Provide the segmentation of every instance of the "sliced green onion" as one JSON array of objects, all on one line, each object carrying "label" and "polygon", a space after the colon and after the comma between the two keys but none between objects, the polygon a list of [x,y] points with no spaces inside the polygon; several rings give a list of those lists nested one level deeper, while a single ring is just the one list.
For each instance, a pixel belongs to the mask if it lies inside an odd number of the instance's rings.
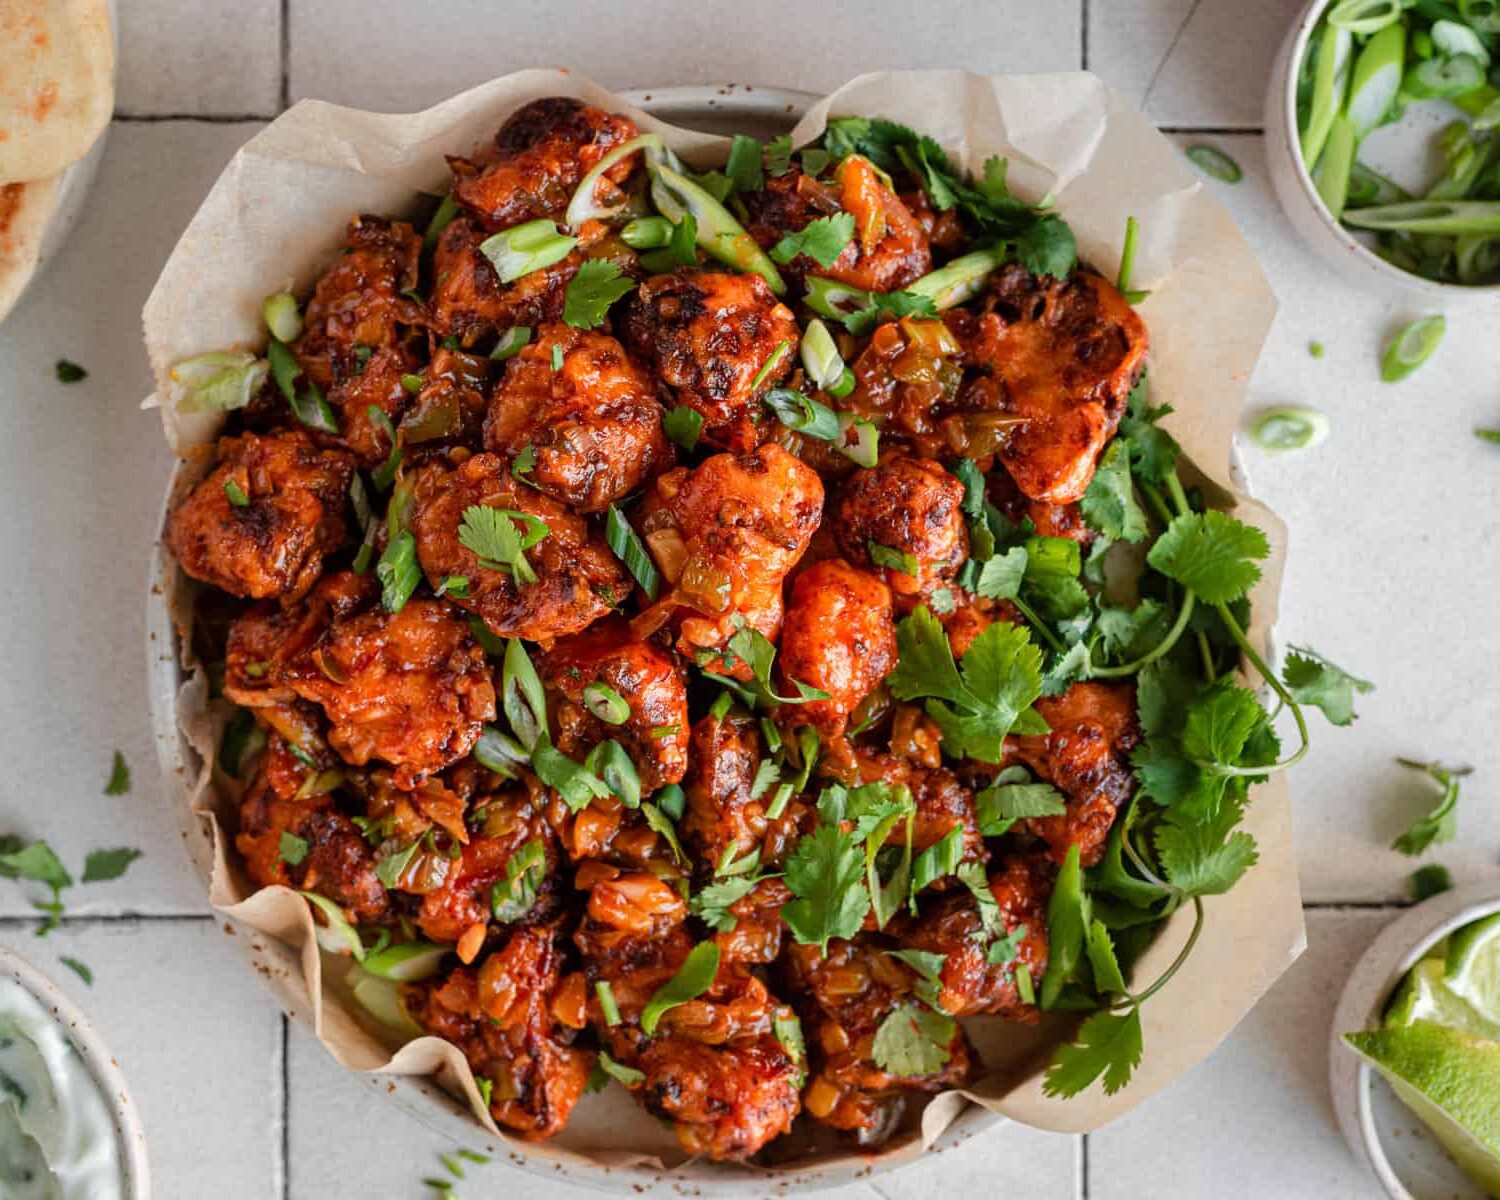
[{"label": "sliced green onion", "polygon": [[526,765],[529,761],[529,754],[514,738],[494,726],[486,725],[472,751],[473,757],[486,769],[507,778],[514,778],[514,768]]},{"label": "sliced green onion", "polygon": [[777,343],[766,360],[752,378],[749,389],[751,396],[757,391],[771,374],[774,369],[790,348],[790,341],[783,339]]},{"label": "sliced green onion", "polygon": [[650,600],[656,600],[660,589],[661,576],[643,541],[616,506],[610,505],[606,518],[606,540],[611,550],[621,561]]},{"label": "sliced green onion", "polygon": [[227,412],[245,407],[264,385],[269,369],[268,363],[247,353],[211,352],[184,360],[174,365],[169,372],[171,378],[184,386],[185,391],[177,405],[178,412]]},{"label": "sliced green onion", "polygon": [[404,390],[413,395],[419,393],[424,385],[424,377],[420,374],[406,373],[401,376],[400,381]]},{"label": "sliced green onion", "polygon": [[1313,174],[1315,186],[1330,215],[1337,221],[1344,213],[1356,145],[1354,125],[1346,115],[1340,114],[1334,119],[1323,154]]},{"label": "sliced green onion", "polygon": [[1130,293],[1138,236],[1138,222],[1134,216],[1128,216],[1126,223],[1125,233],[1117,276],[1116,288],[1122,293]]},{"label": "sliced green onion", "polygon": [[392,945],[384,949],[366,954],[362,964],[363,970],[377,977],[398,982],[413,982],[430,977],[438,971],[440,962],[449,951],[449,947],[421,941]]},{"label": "sliced green onion", "polygon": [[629,755],[619,743],[613,740],[607,740],[596,745],[585,758],[584,767],[602,781],[611,792],[628,808],[639,808],[642,796],[642,787],[637,768]]},{"label": "sliced green onion", "polygon": [[1475,436],[1480,440],[1493,444],[1500,445],[1500,429],[1476,428],[1474,431]]},{"label": "sliced green onion", "polygon": [[1304,162],[1309,171],[1313,170],[1321,157],[1335,117],[1342,111],[1354,39],[1348,30],[1334,26],[1326,28],[1319,44],[1308,118],[1301,139]]},{"label": "sliced green onion", "polygon": [[382,605],[388,612],[399,613],[414,592],[422,577],[416,558],[414,537],[410,531],[402,530],[387,545],[376,565],[376,575],[382,585]]},{"label": "sliced green onion", "polygon": [[1401,0],[1340,0],[1328,13],[1326,20],[1329,25],[1355,35],[1366,36],[1377,34],[1400,19],[1407,5]]},{"label": "sliced green onion", "polygon": [[1239,183],[1243,177],[1243,172],[1238,163],[1226,153],[1206,144],[1195,144],[1186,148],[1185,153],[1186,157],[1205,173],[1214,178],[1227,183]]},{"label": "sliced green onion", "polygon": [[830,396],[841,399],[848,396],[855,388],[857,382],[853,371],[846,367],[837,381],[825,389]]},{"label": "sliced green onion", "polygon": [[419,1036],[425,1032],[408,1014],[401,999],[399,987],[391,981],[368,975],[361,970],[355,970],[357,977],[351,986],[351,992],[357,1002],[378,1022],[411,1037]]},{"label": "sliced green onion", "polygon": [[844,375],[846,368],[837,346],[827,327],[821,319],[811,319],[804,330],[800,346],[800,356],[808,378],[819,388],[826,390],[838,384]]},{"label": "sliced green onion", "polygon": [[992,248],[975,251],[954,259],[940,268],[918,279],[906,288],[906,292],[931,299],[939,312],[963,303],[977,295],[989,274],[1001,265],[1008,257],[1006,247],[997,246]]},{"label": "sliced green onion", "polygon": [[821,316],[841,321],[853,313],[871,307],[873,293],[830,278],[819,276],[807,276],[804,281],[806,292],[803,301],[809,309]]},{"label": "sliced green onion", "polygon": [[1500,34],[1500,4],[1495,0],[1458,0],[1459,9],[1464,20],[1481,34]]},{"label": "sliced green onion", "polygon": [[1461,283],[1468,285],[1479,285],[1494,282],[1500,274],[1500,241],[1493,236],[1477,235],[1468,235],[1455,238],[1455,255],[1457,275]]},{"label": "sliced green onion", "polygon": [[649,1036],[654,1035],[661,1017],[671,1009],[696,998],[711,987],[718,972],[720,951],[716,943],[707,940],[694,946],[673,978],[658,988],[641,1013],[640,1020],[641,1031]]},{"label": "sliced green onion", "polygon": [[583,689],[582,697],[585,708],[596,717],[608,724],[617,726],[625,723],[630,717],[630,706],[618,691],[604,683],[592,682]]},{"label": "sliced green onion", "polygon": [[316,384],[309,379],[305,389],[298,389],[294,382],[302,373],[300,365],[291,350],[281,341],[273,337],[269,342],[268,355],[272,374],[297,419],[306,427],[335,435],[340,432],[333,413]]},{"label": "sliced green onion", "polygon": [[559,233],[552,220],[538,219],[514,227],[492,236],[481,243],[480,250],[493,265],[502,283],[509,283],[559,262],[569,254],[577,244],[578,239]]},{"label": "sliced green onion", "polygon": [[564,351],[561,343],[554,343],[551,348],[550,359],[551,370],[555,373],[562,369],[564,357]]},{"label": "sliced green onion", "polygon": [[658,135],[647,133],[625,142],[611,150],[585,175],[574,192],[565,214],[565,224],[575,229],[588,220],[606,220],[618,215],[624,206],[623,202],[613,207],[602,205],[596,200],[597,185],[608,170],[627,157],[648,147],[659,148],[662,143]]},{"label": "sliced green onion", "polygon": [[634,1089],[644,1082],[646,1077],[644,1072],[616,1061],[605,1051],[601,1049],[598,1054],[598,1066],[603,1073],[628,1089]]},{"label": "sliced green onion", "polygon": [[620,236],[627,245],[636,250],[651,250],[666,247],[669,243],[675,226],[671,221],[659,216],[648,216],[634,219],[624,226]]},{"label": "sliced green onion", "polygon": [[451,191],[442,198],[430,220],[424,234],[423,249],[429,251],[434,249],[444,229],[452,221],[459,211],[458,201]]},{"label": "sliced green onion", "polygon": [[1311,357],[1315,359],[1320,359],[1324,357],[1325,353],[1325,346],[1320,340],[1311,340],[1308,344],[1308,352]]},{"label": "sliced green onion", "polygon": [[1492,61],[1490,51],[1475,30],[1464,24],[1445,19],[1434,22],[1430,31],[1434,46],[1448,56],[1468,55],[1479,61],[1482,66],[1488,67]]},{"label": "sliced green onion", "polygon": [[1440,314],[1419,319],[1400,330],[1388,344],[1382,359],[1381,379],[1386,382],[1398,382],[1409,376],[1434,353],[1442,341],[1445,331],[1445,319]]},{"label": "sliced green onion", "polygon": [[804,394],[787,388],[775,388],[767,391],[761,398],[787,429],[817,440],[832,442],[839,438],[842,430],[839,414]]},{"label": "sliced green onion", "polygon": [[545,693],[539,676],[521,640],[512,637],[507,643],[502,669],[502,706],[511,728],[523,746],[534,753],[540,740],[549,736]]},{"label": "sliced green onion", "polygon": [[606,1025],[613,1026],[620,1024],[621,1018],[611,985],[608,980],[598,980],[595,984],[595,990]]},{"label": "sliced green onion", "polygon": [[302,328],[302,321],[296,298],[288,292],[280,292],[268,297],[263,301],[262,312],[264,320],[272,336],[284,343],[290,343],[300,335]]},{"label": "sliced green onion", "polygon": [[786,286],[773,262],[726,208],[709,193],[664,162],[647,162],[652,175],[652,195],[658,209],[673,222],[680,222],[685,214],[691,213],[697,224],[697,243],[707,254],[741,271],[761,275],[776,296],[785,294]]},{"label": "sliced green onion", "polygon": [[1385,120],[1400,90],[1405,56],[1405,26],[1398,22],[1389,25],[1369,40],[1360,52],[1354,64],[1346,113],[1354,128],[1356,139],[1362,139]]},{"label": "sliced green onion", "polygon": [[1457,56],[1431,59],[1421,62],[1409,76],[1406,84],[1408,92],[1419,98],[1454,98],[1485,85],[1485,70],[1479,60],[1469,55]]},{"label": "sliced green onion", "polygon": [[501,334],[495,347],[488,356],[495,361],[504,361],[514,356],[532,340],[532,328],[525,326],[513,326]]},{"label": "sliced green onion", "polygon": [[364,946],[358,932],[348,919],[343,909],[329,898],[310,891],[301,891],[301,895],[316,909],[321,913],[327,922],[325,926],[315,925],[315,932],[320,946],[331,953],[351,955],[357,962],[365,958]]},{"label": "sliced green onion", "polygon": [[794,792],[794,785],[789,782],[782,782],[778,787],[766,809],[765,815],[767,820],[777,820],[784,814],[787,804]]},{"label": "sliced green onion", "polygon": [[1475,234],[1492,236],[1500,233],[1500,202],[1474,201],[1414,201],[1403,203],[1351,210],[1344,214],[1345,223],[1359,228],[1424,234],[1457,235]]},{"label": "sliced green onion", "polygon": [[249,498],[243,489],[236,480],[231,477],[225,479],[223,487],[226,497],[231,506],[238,508],[247,507],[250,503]]},{"label": "sliced green onion", "polygon": [[653,798],[658,809],[674,822],[680,820],[684,815],[686,802],[685,793],[681,786],[676,784],[671,784],[659,790]]},{"label": "sliced green onion", "polygon": [[1265,410],[1255,421],[1250,430],[1250,436],[1257,446],[1267,451],[1283,451],[1307,449],[1319,444],[1326,438],[1331,425],[1325,414],[1313,408],[1301,406],[1280,406]]},{"label": "sliced green onion", "polygon": [[839,413],[841,435],[833,444],[838,451],[861,467],[872,468],[878,463],[879,432],[872,422],[865,418],[848,413]]}]

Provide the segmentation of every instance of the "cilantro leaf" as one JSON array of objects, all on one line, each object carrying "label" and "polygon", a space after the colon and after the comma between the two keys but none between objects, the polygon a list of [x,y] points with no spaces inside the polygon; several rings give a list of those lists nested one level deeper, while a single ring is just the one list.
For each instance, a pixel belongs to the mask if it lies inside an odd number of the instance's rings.
[{"label": "cilantro leaf", "polygon": [[986,836],[999,836],[1017,820],[1066,814],[1066,805],[1063,795],[1052,784],[1042,781],[1032,781],[1023,767],[1010,767],[1001,772],[991,784],[975,795],[975,806],[982,833]]},{"label": "cilantro leaf", "polygon": [[801,255],[807,255],[825,269],[832,267],[853,238],[855,220],[852,213],[841,212],[815,219],[802,229],[793,231],[783,236],[772,249],[770,253],[773,260],[784,265]]},{"label": "cilantro leaf", "polygon": [[1282,679],[1295,700],[1319,708],[1332,725],[1347,726],[1356,718],[1353,705],[1355,693],[1364,694],[1373,690],[1373,684],[1349,674],[1310,648],[1292,646],[1289,651]]},{"label": "cilantro leaf", "polygon": [[948,1063],[950,1056],[949,1046],[957,1028],[952,1018],[919,1005],[907,1003],[888,1014],[877,1029],[872,1044],[872,1056],[877,1066],[895,1076],[903,1078],[915,1078],[935,1074]]},{"label": "cilantro leaf", "polygon": [[662,421],[663,431],[670,440],[689,451],[695,449],[704,424],[704,419],[701,413],[691,407],[679,404],[675,406],[665,414]]},{"label": "cilantro leaf", "polygon": [[1430,864],[1417,869],[1410,878],[1411,894],[1414,902],[1419,902],[1451,889],[1453,885],[1448,869],[1439,864]]},{"label": "cilantro leaf", "polygon": [[1230,766],[1238,764],[1247,741],[1264,716],[1263,711],[1251,692],[1226,677],[1209,686],[1189,705],[1181,736],[1182,749],[1199,766],[1225,765]]},{"label": "cilantro leaf", "polygon": [[1260,568],[1254,563],[1269,556],[1269,544],[1263,532],[1221,512],[1210,511],[1206,513],[1188,513],[1177,516],[1149,551],[1148,562],[1153,568],[1187,587],[1209,604],[1227,603],[1241,598],[1260,577]]},{"label": "cilantro leaf", "polygon": [[783,907],[781,916],[799,943],[820,945],[825,951],[831,938],[852,938],[861,928],[871,900],[864,883],[864,858],[858,841],[835,825],[822,822],[813,833],[802,838],[784,864],[784,881],[795,898]]},{"label": "cilantro leaf", "polygon": [[1103,1074],[1106,1094],[1114,1095],[1127,1084],[1142,1055],[1143,1037],[1139,1007],[1133,1007],[1126,1013],[1097,1012],[1082,1023],[1075,1043],[1060,1046],[1043,1080],[1043,1094],[1057,1098],[1067,1098],[1081,1093]]},{"label": "cilantro leaf", "polygon": [[1168,630],[1174,614],[1157,600],[1143,599],[1133,610],[1107,604],[1101,605],[1094,626],[1102,641],[1106,654],[1123,662],[1133,661],[1161,642]]},{"label": "cilantro leaf", "polygon": [[763,147],[757,139],[737,133],[733,139],[725,170],[736,191],[745,192],[762,190],[764,183],[762,161]]},{"label": "cilantro leaf", "polygon": [[983,563],[971,590],[984,597],[996,600],[1016,599],[1026,574],[1028,555],[1025,546],[1015,546],[1000,554],[995,554]]},{"label": "cilantro leaf", "polygon": [[41,883],[51,888],[51,899],[47,901],[33,901],[33,906],[47,915],[47,920],[37,932],[37,936],[44,936],[59,924],[63,911],[61,893],[73,884],[73,879],[47,842],[39,840],[21,846],[14,838],[3,841],[6,849],[0,853],[0,877],[19,878]]},{"label": "cilantro leaf", "polygon": [[60,961],[77,975],[86,985],[91,986],[94,978],[91,970],[87,965],[76,959],[66,956],[60,956]]},{"label": "cilantro leaf", "polygon": [[1040,1006],[1045,1009],[1051,1008],[1058,998],[1064,985],[1071,977],[1083,950],[1086,931],[1091,919],[1089,899],[1083,890],[1080,849],[1076,843],[1069,847],[1064,863],[1059,871],[1048,906],[1048,962],[1040,995]]},{"label": "cilantro leaf", "polygon": [[924,607],[919,607],[914,613],[900,622],[897,628],[898,652],[897,666],[887,680],[893,694],[899,699],[934,697],[956,702],[966,700],[967,693],[951,652],[946,633],[934,615]]},{"label": "cilantro leaf", "polygon": [[1102,456],[1087,490],[1080,503],[1080,510],[1089,527],[1113,539],[1136,543],[1146,536],[1147,526],[1145,514],[1135,497],[1130,465],[1130,449],[1128,440],[1117,438]]},{"label": "cilantro leaf", "polygon": [[944,836],[921,852],[913,863],[910,884],[910,891],[913,898],[928,885],[955,872],[963,853],[964,830],[962,824],[953,826]]},{"label": "cilantro leaf", "polygon": [[121,877],[132,863],[144,855],[138,848],[118,848],[91,851],[87,856],[81,878],[84,883],[108,881]]},{"label": "cilantro leaf", "polygon": [[1020,234],[1016,244],[1017,257],[1023,266],[1034,275],[1065,278],[1077,261],[1076,244],[1071,227],[1058,216],[1045,216],[1031,224]]},{"label": "cilantro leaf", "polygon": [[1024,597],[1045,620],[1066,621],[1077,616],[1089,607],[1090,599],[1078,578],[1081,568],[1081,553],[1078,543],[1070,538],[1031,536],[1025,542],[1026,568],[1022,586]]},{"label": "cilantro leaf", "polygon": [[1228,891],[1258,859],[1258,849],[1252,836],[1244,831],[1232,832],[1243,816],[1243,801],[1227,795],[1215,814],[1207,821],[1183,821],[1173,811],[1156,831],[1155,844],[1167,881],[1188,896],[1218,895]]},{"label": "cilantro leaf", "polygon": [[771,139],[765,146],[766,171],[773,176],[780,176],[785,174],[791,169],[792,145],[790,134],[782,134]]},{"label": "cilantro leaf", "polygon": [[610,306],[636,287],[634,280],[623,274],[617,263],[606,259],[591,259],[582,263],[566,289],[563,318],[567,325],[586,330],[601,325]]},{"label": "cilantro leaf", "polygon": [[1045,696],[1051,697],[1063,695],[1072,684],[1089,679],[1092,673],[1091,666],[1092,662],[1089,644],[1083,641],[1073,643],[1062,655],[1054,654],[1042,680],[1041,693]]},{"label": "cilantro leaf", "polygon": [[1416,821],[1392,842],[1392,848],[1411,856],[1420,855],[1433,845],[1450,841],[1456,836],[1456,809],[1460,794],[1460,779],[1473,771],[1468,767],[1446,767],[1436,762],[1426,762],[1401,758],[1397,760],[1401,765],[1422,772],[1443,789],[1439,800],[1426,815]]},{"label": "cilantro leaf", "polygon": [[[524,552],[548,536],[550,530],[545,522],[529,514],[515,510],[472,504],[464,510],[458,533],[458,541],[479,558],[479,565],[484,569],[509,572],[517,584],[535,583],[538,579]],[[525,533],[518,532],[516,524],[521,526]]]},{"label": "cilantro leaf", "polygon": [[[992,942],[1010,936],[1004,917],[991,889],[984,867],[978,862],[963,863],[956,872],[957,876],[975,899],[981,922],[980,940]],[[1024,926],[1019,926],[1017,940],[1025,936]],[[1015,957],[1013,951],[1009,957]]]},{"label": "cilantro leaf", "polygon": [[279,861],[293,867],[300,865],[306,858],[310,848],[307,840],[288,831],[283,830],[280,835],[278,843],[278,853],[277,857]]},{"label": "cilantro leaf", "polygon": [[116,749],[113,756],[110,776],[104,788],[103,795],[116,796],[126,794],[130,791],[131,777],[128,765],[122,753]]},{"label": "cilantro leaf", "polygon": [[1096,990],[1102,994],[1123,994],[1126,990],[1126,985],[1109,931],[1102,921],[1094,918],[1087,933],[1086,951],[1093,973]]},{"label": "cilantro leaf", "polygon": [[690,911],[716,932],[728,932],[735,928],[738,919],[730,912],[731,907],[750,893],[766,876],[745,875],[717,879],[693,895],[689,904]]},{"label": "cilantro leaf", "polygon": [[1159,422],[1172,411],[1170,406],[1153,407],[1150,402],[1150,388],[1144,374],[1130,393],[1126,414],[1121,421],[1120,436],[1129,443],[1131,466],[1137,476],[1147,483],[1161,484],[1174,472],[1180,448],[1170,433],[1160,427]]}]

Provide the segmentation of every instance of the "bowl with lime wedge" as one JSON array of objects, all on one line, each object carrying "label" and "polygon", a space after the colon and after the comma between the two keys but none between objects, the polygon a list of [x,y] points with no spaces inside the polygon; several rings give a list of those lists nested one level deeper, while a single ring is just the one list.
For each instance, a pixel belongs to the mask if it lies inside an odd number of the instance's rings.
[{"label": "bowl with lime wedge", "polygon": [[1500,0],[1311,0],[1288,33],[1272,73],[1266,106],[1267,151],[1272,180],[1282,206],[1303,238],[1356,284],[1443,301],[1500,300]]},{"label": "bowl with lime wedge", "polygon": [[1354,1150],[1395,1200],[1466,1200],[1500,1196],[1500,882],[1488,882],[1442,893],[1412,909],[1384,930],[1354,968],[1336,1010],[1332,1030],[1330,1060],[1332,1097],[1342,1131]]}]

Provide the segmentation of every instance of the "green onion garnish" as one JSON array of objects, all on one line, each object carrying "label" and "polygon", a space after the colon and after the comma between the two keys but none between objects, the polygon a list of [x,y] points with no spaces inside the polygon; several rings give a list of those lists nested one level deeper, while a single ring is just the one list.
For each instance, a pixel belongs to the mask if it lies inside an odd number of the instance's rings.
[{"label": "green onion garnish", "polygon": [[765,813],[767,820],[776,820],[782,816],[794,791],[794,785],[789,782],[782,782],[778,787]]},{"label": "green onion garnish", "polygon": [[489,356],[491,360],[504,361],[514,356],[532,340],[532,328],[525,326],[513,326],[500,335],[499,340]]},{"label": "green onion garnish", "polygon": [[831,397],[842,399],[852,393],[856,385],[856,377],[851,369],[845,367],[838,381],[825,389]]},{"label": "green onion garnish", "polygon": [[608,980],[598,980],[595,984],[595,990],[606,1025],[613,1026],[620,1024],[621,1018],[611,985]]},{"label": "green onion garnish", "polygon": [[930,299],[937,310],[942,311],[959,305],[979,294],[987,277],[1009,257],[1009,250],[1004,245],[972,252],[959,257],[910,284],[901,295],[908,295]]},{"label": "green onion garnish", "polygon": [[1453,98],[1472,91],[1484,85],[1486,76],[1484,68],[1480,61],[1471,55],[1462,54],[1457,56],[1429,59],[1421,62],[1406,80],[1407,91],[1419,98]]},{"label": "green onion garnish", "polygon": [[605,784],[609,791],[619,798],[627,808],[639,808],[642,796],[642,787],[637,768],[629,755],[619,743],[613,740],[607,740],[596,745],[585,758],[584,767]]},{"label": "green onion garnish", "polygon": [[1308,344],[1308,352],[1311,357],[1315,359],[1320,359],[1324,357],[1325,353],[1325,346],[1321,341],[1315,340],[1311,340]]},{"label": "green onion garnish", "polygon": [[842,436],[833,442],[835,449],[861,467],[872,468],[878,463],[879,432],[870,420],[850,413],[839,413],[839,419]]},{"label": "green onion garnish", "polygon": [[842,432],[839,414],[802,393],[785,388],[774,388],[767,391],[761,398],[787,429],[817,440],[832,442],[839,440]]},{"label": "green onion garnish", "polygon": [[1322,443],[1330,429],[1330,423],[1325,414],[1313,408],[1302,406],[1278,406],[1266,410],[1258,416],[1250,429],[1250,436],[1257,446],[1267,451],[1282,451],[1308,449]]},{"label": "green onion garnish", "polygon": [[620,235],[627,245],[636,250],[650,250],[663,248],[670,242],[674,224],[661,216],[649,216],[634,219],[624,226]]},{"label": "green onion garnish", "polygon": [[654,797],[654,801],[658,809],[674,822],[682,819],[685,812],[685,791],[679,784],[670,784],[658,791]]},{"label": "green onion garnish", "polygon": [[611,725],[621,725],[630,718],[630,705],[613,687],[597,681],[589,684],[583,690],[582,697],[584,706],[597,718]]},{"label": "green onion garnish", "polygon": [[791,344],[788,340],[784,339],[777,343],[766,360],[752,378],[749,389],[752,395],[760,388],[789,349]]},{"label": "green onion garnish", "polygon": [[434,212],[424,233],[423,250],[431,251],[436,245],[442,232],[458,213],[459,207],[455,196],[450,192],[444,196]]},{"label": "green onion garnish", "polygon": [[406,373],[401,376],[401,383],[403,387],[407,392],[415,395],[420,392],[424,384],[424,380],[421,374]]},{"label": "green onion garnish", "polygon": [[1476,437],[1481,440],[1494,444],[1500,445],[1500,429],[1476,428],[1474,432]]},{"label": "green onion garnish", "polygon": [[694,946],[673,978],[658,988],[641,1013],[640,1020],[641,1031],[649,1036],[655,1033],[661,1017],[668,1011],[699,996],[712,986],[719,967],[720,951],[716,943],[709,941]]},{"label": "green onion garnish", "polygon": [[493,265],[502,283],[509,283],[561,261],[577,244],[578,239],[559,233],[553,222],[546,219],[537,219],[498,233],[481,243],[480,250]]},{"label": "green onion garnish", "polygon": [[339,427],[332,411],[316,384],[310,378],[305,389],[297,389],[295,380],[302,374],[300,365],[291,350],[281,341],[273,337],[269,342],[268,355],[272,374],[297,419],[306,427],[322,432],[338,435]]},{"label": "green onion garnish", "polygon": [[1458,6],[1464,21],[1482,34],[1500,34],[1500,4],[1493,0],[1458,0]]},{"label": "green onion garnish", "polygon": [[846,367],[832,336],[822,320],[813,317],[805,327],[800,345],[801,360],[808,377],[818,388],[827,390],[839,384],[845,373]]},{"label": "green onion garnish", "polygon": [[243,508],[248,506],[250,502],[248,497],[244,490],[236,480],[231,477],[225,479],[223,489],[230,505],[237,508]]},{"label": "green onion garnish", "polygon": [[549,736],[545,694],[540,678],[520,639],[507,640],[502,669],[502,706],[510,725],[523,747],[534,752],[539,742]]},{"label": "green onion garnish", "polygon": [[1500,235],[1500,202],[1478,201],[1417,201],[1408,202],[1350,210],[1343,215],[1345,223],[1359,228],[1420,234],[1462,235],[1467,234]]},{"label": "green onion garnish", "polygon": [[1186,148],[1186,157],[1207,174],[1214,178],[1227,183],[1239,183],[1243,177],[1242,169],[1234,159],[1216,148],[1201,143]]},{"label": "green onion garnish", "polygon": [[786,286],[772,261],[725,207],[701,186],[670,166],[665,160],[653,161],[648,157],[648,165],[652,175],[652,196],[659,211],[674,222],[681,222],[684,215],[690,213],[695,219],[698,245],[709,255],[743,272],[759,274],[777,296],[785,294]]},{"label": "green onion garnish", "polygon": [[399,613],[415,590],[421,579],[421,572],[416,559],[415,540],[411,532],[404,529],[389,542],[376,565],[376,574],[382,585],[382,605],[389,613]]},{"label": "green onion garnish", "polygon": [[169,373],[171,379],[184,387],[185,391],[177,406],[180,412],[226,412],[245,407],[264,385],[269,369],[268,363],[247,353],[229,352],[210,352],[175,363]]},{"label": "green onion garnish", "polygon": [[55,374],[58,381],[65,384],[69,384],[81,381],[87,377],[87,370],[75,363],[65,359],[58,359],[55,365]]},{"label": "green onion garnish", "polygon": [[564,358],[563,346],[559,343],[554,343],[551,348],[550,361],[551,370],[555,373],[562,369]]},{"label": "green onion garnish", "polygon": [[264,321],[272,336],[283,343],[295,341],[302,331],[302,320],[296,298],[288,292],[280,292],[266,298],[263,302],[262,313]]},{"label": "green onion garnish", "polygon": [[1125,233],[1117,276],[1116,286],[1120,293],[1130,294],[1138,233],[1138,222],[1134,216],[1127,217]]},{"label": "green onion garnish", "polygon": [[606,541],[612,551],[621,561],[651,601],[657,598],[661,583],[661,577],[643,541],[616,506],[610,505],[606,518]]},{"label": "green onion garnish", "polygon": [[600,204],[597,197],[598,186],[607,171],[630,155],[647,148],[661,149],[661,141],[658,135],[647,133],[620,144],[605,154],[583,177],[570,200],[564,219],[569,226],[575,229],[588,220],[605,220],[618,214],[625,205],[625,200],[613,207]]},{"label": "green onion garnish", "polygon": [[515,739],[494,726],[485,726],[472,752],[474,759],[488,770],[507,778],[514,777],[513,768],[526,765],[529,761],[529,755]]},{"label": "green onion garnish", "polygon": [[1425,362],[1437,349],[1445,333],[1445,319],[1440,314],[1419,319],[1398,331],[1388,344],[1382,359],[1381,379],[1386,382],[1397,382],[1406,378]]},{"label": "green onion garnish", "polygon": [[1401,0],[1341,0],[1330,9],[1326,19],[1329,24],[1353,34],[1366,37],[1376,33],[1399,20],[1408,5]]}]

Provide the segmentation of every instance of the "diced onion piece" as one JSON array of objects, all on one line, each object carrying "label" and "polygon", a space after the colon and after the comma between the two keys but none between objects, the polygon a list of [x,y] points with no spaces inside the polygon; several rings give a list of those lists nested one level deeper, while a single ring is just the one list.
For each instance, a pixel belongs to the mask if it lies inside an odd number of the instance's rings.
[{"label": "diced onion piece", "polygon": [[650,549],[650,554],[663,577],[674,586],[681,574],[687,556],[685,544],[679,531],[668,527],[647,532],[645,540]]},{"label": "diced onion piece", "polygon": [[344,955],[351,955],[357,961],[363,961],[365,954],[363,943],[357,931],[347,918],[342,908],[329,898],[310,891],[299,892],[326,920],[326,925],[315,925],[319,945],[327,952]]},{"label": "diced onion piece", "polygon": [[839,413],[841,436],[833,444],[838,451],[861,467],[872,468],[877,465],[879,434],[872,422],[865,418],[849,413]]},{"label": "diced onion piece", "polygon": [[1283,451],[1309,449],[1324,441],[1330,430],[1330,423],[1326,415],[1315,409],[1303,406],[1279,406],[1264,410],[1250,428],[1250,436],[1257,446],[1267,451]]},{"label": "diced onion piece", "polygon": [[804,331],[800,345],[801,360],[808,377],[818,388],[826,390],[836,385],[844,374],[845,364],[827,327],[822,320],[815,318],[809,321]]},{"label": "diced onion piece", "polygon": [[605,220],[618,214],[624,205],[608,206],[599,204],[596,194],[599,183],[608,170],[627,157],[648,147],[657,147],[662,144],[658,135],[647,132],[612,149],[585,175],[573,194],[565,214],[565,223],[575,229],[588,220]]},{"label": "diced onion piece", "polygon": [[436,973],[443,958],[449,951],[449,947],[421,941],[391,945],[378,952],[367,954],[361,964],[365,972],[380,978],[397,982],[413,982],[427,978]]},{"label": "diced onion piece", "polygon": [[290,343],[298,337],[302,330],[302,321],[296,298],[288,292],[280,292],[266,298],[263,303],[262,312],[266,325],[273,337],[284,343]]},{"label": "diced onion piece", "polygon": [[496,234],[481,243],[480,250],[493,265],[502,283],[509,283],[561,261],[577,244],[579,239],[559,233],[553,221],[543,218],[521,224]]}]

